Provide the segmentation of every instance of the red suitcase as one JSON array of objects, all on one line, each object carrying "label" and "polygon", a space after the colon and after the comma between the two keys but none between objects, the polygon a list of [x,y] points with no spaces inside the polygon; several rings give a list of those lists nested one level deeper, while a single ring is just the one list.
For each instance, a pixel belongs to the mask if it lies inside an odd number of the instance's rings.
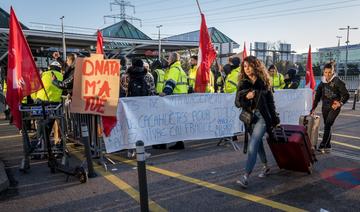
[{"label": "red suitcase", "polygon": [[268,139],[268,143],[276,161],[280,169],[285,169],[295,171],[306,172],[310,174],[312,173],[312,165],[316,160],[306,129],[303,125],[280,125],[282,126],[274,130],[272,137]]}]

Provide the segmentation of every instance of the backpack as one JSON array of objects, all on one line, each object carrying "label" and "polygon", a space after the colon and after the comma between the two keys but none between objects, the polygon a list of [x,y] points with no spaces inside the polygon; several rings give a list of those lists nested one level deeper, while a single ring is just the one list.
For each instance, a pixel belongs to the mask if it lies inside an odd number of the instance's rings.
[{"label": "backpack", "polygon": [[128,97],[141,96],[148,96],[148,88],[147,83],[144,76],[139,77],[131,78],[130,79],[128,86]]}]

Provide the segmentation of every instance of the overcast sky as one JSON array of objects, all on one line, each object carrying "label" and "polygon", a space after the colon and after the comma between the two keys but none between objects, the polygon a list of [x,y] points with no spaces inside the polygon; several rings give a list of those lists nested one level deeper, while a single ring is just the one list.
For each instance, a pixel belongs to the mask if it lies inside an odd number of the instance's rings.
[{"label": "overcast sky", "polygon": [[[337,46],[337,35],[342,36],[341,45],[345,45],[346,37],[346,31],[338,31],[339,27],[360,27],[360,0],[199,0],[202,9],[206,17],[208,27],[215,27],[243,46],[244,40],[248,43],[257,41],[268,42],[282,41],[292,44],[292,48],[299,53],[306,52],[310,43],[313,50],[322,47]],[[20,0],[1,0],[0,6],[8,12],[11,4],[14,8],[19,20],[24,24],[31,28],[35,23],[60,24],[60,17],[65,15],[64,24],[68,26],[74,26],[95,29],[102,28],[115,22],[108,18],[105,24],[103,15],[120,14],[120,8],[114,6],[110,12],[110,0],[34,0],[30,1]],[[157,38],[157,25],[162,25],[162,37],[179,34],[200,29],[199,11],[195,0],[131,0],[130,3],[135,6],[135,15],[132,8],[126,8],[127,15],[133,16],[142,20],[142,27],[137,20],[132,23],[150,37]],[[355,30],[350,32],[350,44],[360,44],[360,30]]]}]

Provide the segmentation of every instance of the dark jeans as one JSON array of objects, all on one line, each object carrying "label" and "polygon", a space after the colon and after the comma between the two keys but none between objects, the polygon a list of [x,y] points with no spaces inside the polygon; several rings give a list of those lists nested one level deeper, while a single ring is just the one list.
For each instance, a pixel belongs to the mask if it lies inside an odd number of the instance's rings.
[{"label": "dark jeans", "polygon": [[[39,124],[42,126],[42,127],[39,128],[39,130],[40,130],[38,135],[43,136],[44,140],[45,138],[45,136],[48,141],[50,141],[50,136],[55,120],[53,119],[49,119],[45,120],[41,120]],[[44,127],[45,131],[46,134],[44,135],[44,130],[43,132],[42,128],[43,127]],[[45,145],[47,145],[46,143]]]},{"label": "dark jeans", "polygon": [[322,111],[324,122],[324,132],[322,141],[319,147],[320,148],[331,148],[331,143],[330,145],[331,139],[331,128],[333,125],[335,120],[339,114],[340,112],[340,108],[339,108],[335,110],[332,109],[331,106],[327,106],[329,107],[324,107],[323,106]]}]

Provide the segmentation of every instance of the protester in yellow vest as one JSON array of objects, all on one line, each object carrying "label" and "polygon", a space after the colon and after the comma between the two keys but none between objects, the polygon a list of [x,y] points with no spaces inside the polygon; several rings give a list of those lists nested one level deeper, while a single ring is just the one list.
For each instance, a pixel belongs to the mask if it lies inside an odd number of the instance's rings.
[{"label": "protester in yellow vest", "polygon": [[[165,86],[162,93],[160,93],[160,96],[162,96],[174,94],[186,94],[188,93],[188,89],[187,76],[183,69],[182,69],[180,61],[180,56],[177,52],[173,52],[169,54],[169,59],[168,61],[170,66],[165,75]],[[170,149],[183,149],[185,148],[184,143],[183,141],[177,141],[175,145],[169,148]]]},{"label": "protester in yellow vest", "polygon": [[[191,56],[190,62],[191,66],[188,73],[189,91],[189,93],[191,93],[195,92],[195,87],[197,72],[198,67],[197,65],[198,61],[198,57],[196,56]],[[208,93],[214,93],[214,76],[212,72],[210,70],[210,79],[209,83],[206,88],[205,92]]]},{"label": "protester in yellow vest", "polygon": [[161,61],[157,60],[153,62],[152,65],[151,69],[153,70],[152,74],[154,78],[154,79],[156,94],[161,94],[164,88],[165,82],[165,72],[163,69]]},{"label": "protester in yellow vest", "polygon": [[169,59],[169,65],[170,65],[169,69],[165,75],[165,86],[162,93],[159,95],[162,96],[174,94],[186,94],[188,93],[188,89],[187,76],[183,69],[182,69],[180,61],[180,55],[175,52],[170,54]]},{"label": "protester in yellow vest", "polygon": [[62,89],[59,88],[52,83],[53,79],[55,79],[58,81],[63,81],[63,76],[61,72],[61,65],[59,62],[55,61],[53,62],[52,62],[49,68],[50,69],[46,71],[41,74],[41,79],[43,83],[44,87],[44,88],[37,92],[36,97],[37,101],[38,100],[49,102],[60,102],[62,101],[61,97],[62,93]]},{"label": "protester in yellow vest", "polygon": [[4,97],[6,97],[7,87],[6,81],[4,79],[3,84],[3,93]]},{"label": "protester in yellow vest", "polygon": [[283,89],[285,86],[284,76],[280,73],[278,71],[276,66],[275,65],[271,65],[268,69],[268,70],[270,77],[270,81],[271,85],[274,90]]},{"label": "protester in yellow vest", "polygon": [[[53,84],[53,80],[58,80],[56,81],[62,82],[63,80],[63,75],[61,72],[61,65],[59,62],[55,61],[50,64],[50,65],[49,69],[41,74],[41,79],[44,86],[44,88],[40,90],[36,93],[36,101],[39,102],[39,101],[43,102],[58,103],[62,102],[61,95],[62,97],[62,89],[59,88]],[[40,120],[40,123],[39,123],[42,127],[39,128],[38,135],[40,137],[47,137],[45,138],[50,139],[50,134],[54,125],[55,119],[47,119],[45,120]],[[44,134],[43,130],[40,129],[44,128],[46,133]],[[55,144],[59,143],[55,140]]]},{"label": "protester in yellow vest", "polygon": [[237,91],[237,87],[239,78],[240,68],[240,58],[236,57],[234,57],[230,59],[231,67],[232,70],[231,70],[230,74],[226,76],[224,88],[224,93],[234,93]]}]

